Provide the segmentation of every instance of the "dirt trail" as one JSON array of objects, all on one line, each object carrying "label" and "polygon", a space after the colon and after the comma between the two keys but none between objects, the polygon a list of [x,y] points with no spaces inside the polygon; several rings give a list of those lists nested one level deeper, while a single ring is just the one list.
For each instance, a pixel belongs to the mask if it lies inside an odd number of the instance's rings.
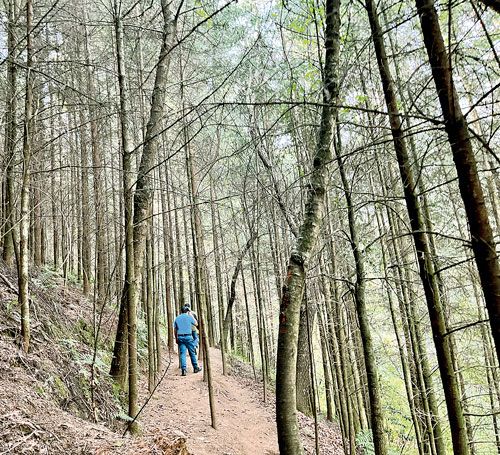
[{"label": "dirt trail", "polygon": [[[203,382],[203,373],[193,374],[191,366],[186,377],[180,376],[175,353],[166,375],[139,418],[142,436],[122,438],[123,423],[113,420],[119,410],[111,398],[111,385],[104,380],[96,386],[98,424],[87,420],[91,411],[85,390],[80,388],[87,371],[84,360],[89,357],[92,348],[83,341],[92,316],[91,305],[77,293],[57,285],[48,290],[40,286],[32,286],[37,303],[33,321],[31,353],[26,354],[20,349],[15,329],[20,323],[20,316],[10,308],[17,297],[14,287],[15,273],[0,260],[0,453],[33,454],[117,455],[186,454],[184,440],[191,455],[278,455],[274,396],[270,395],[268,403],[262,403],[262,386],[254,381],[250,366],[234,361],[232,376],[223,376],[220,350],[210,349],[214,385],[217,427],[215,431],[211,426],[207,384]],[[339,428],[337,424],[322,422],[320,426],[320,451],[322,455],[343,455]],[[299,413],[299,425],[306,454],[314,453],[314,422]],[[140,405],[148,399],[146,375],[142,374]],[[166,352],[163,365],[170,363]]]},{"label": "dirt trail", "polygon": [[222,375],[222,365],[219,349],[210,349],[216,409],[217,431],[211,427],[207,385],[203,381],[203,373],[194,374],[190,365],[187,377],[182,377],[177,366],[177,356],[173,357],[169,370],[150,402],[141,415],[140,424],[144,433],[163,431],[185,436],[188,449],[195,455],[249,455],[260,454],[265,455],[278,454],[276,429],[272,405],[263,403],[261,395],[242,378]]}]

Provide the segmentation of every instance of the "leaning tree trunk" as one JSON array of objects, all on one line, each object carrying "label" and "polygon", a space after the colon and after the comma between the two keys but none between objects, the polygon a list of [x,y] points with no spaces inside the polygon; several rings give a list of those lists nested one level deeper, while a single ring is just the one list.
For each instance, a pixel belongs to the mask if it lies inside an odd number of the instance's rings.
[{"label": "leaning tree trunk", "polygon": [[469,450],[460,394],[454,369],[449,338],[445,335],[447,331],[439,291],[438,284],[430,251],[429,241],[425,233],[426,229],[417,195],[412,171],[403,135],[397,102],[384,45],[381,29],[373,0],[367,0],[366,3],[385,97],[395,149],[398,161],[412,233],[419,265],[420,274],[423,285],[430,317],[433,336],[448,412],[455,455],[468,454]]},{"label": "leaning tree trunk", "polygon": [[232,310],[236,297],[236,285],[238,277],[242,267],[242,262],[245,255],[250,248],[252,244],[256,238],[256,233],[252,231],[251,235],[242,251],[239,256],[232,276],[230,287],[230,292],[227,305],[225,317],[224,316],[222,335],[226,347],[228,340],[230,326],[230,322],[232,317]]},{"label": "leaning tree trunk", "polygon": [[325,209],[325,198],[327,182],[327,165],[331,159],[331,147],[332,131],[336,114],[334,95],[337,89],[337,72],[339,51],[340,5],[339,0],[326,0],[326,7],[325,56],[323,90],[323,103],[321,121],[318,135],[304,217],[294,251],[291,253],[280,308],[276,384],[276,410],[278,441],[281,454],[296,455],[303,453],[297,419],[295,394],[297,349],[300,309],[304,290],[307,262],[317,240]]},{"label": "leaning tree trunk", "polygon": [[451,68],[440,27],[438,15],[432,0],[415,0],[421,24],[423,36],[445,123],[445,129],[450,143],[457,172],[460,192],[463,200],[470,230],[472,247],[478,269],[498,358],[500,360],[500,269],[489,219],[470,138],[467,122],[463,115],[455,87]]}]

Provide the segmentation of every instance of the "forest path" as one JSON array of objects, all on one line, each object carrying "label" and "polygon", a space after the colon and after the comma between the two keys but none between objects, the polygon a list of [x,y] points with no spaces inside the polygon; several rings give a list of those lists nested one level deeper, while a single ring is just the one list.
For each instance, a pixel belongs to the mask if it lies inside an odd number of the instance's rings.
[{"label": "forest path", "polygon": [[[264,455],[279,454],[278,447],[274,412],[274,403],[263,403],[262,396],[250,380],[237,376],[223,376],[222,371],[222,363],[220,351],[212,347],[210,351],[216,413],[217,431],[211,427],[211,422],[207,382],[203,382],[203,372],[194,374],[188,357],[188,372],[186,377],[181,377],[176,353],[169,360],[168,355],[165,361],[171,363],[166,375],[140,416],[140,424],[143,434],[165,432],[185,437],[189,451],[195,455]],[[146,398],[146,394],[142,392],[142,403]]]}]

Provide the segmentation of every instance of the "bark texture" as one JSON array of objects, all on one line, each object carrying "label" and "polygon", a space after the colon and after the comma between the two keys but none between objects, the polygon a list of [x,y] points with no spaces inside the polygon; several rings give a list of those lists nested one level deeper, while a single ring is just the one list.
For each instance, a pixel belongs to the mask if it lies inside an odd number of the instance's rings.
[{"label": "bark texture", "polygon": [[304,290],[307,262],[317,240],[325,208],[325,198],[327,179],[327,164],[331,159],[331,149],[332,133],[336,111],[333,105],[337,84],[337,72],[339,50],[340,4],[339,0],[326,0],[326,20],[325,43],[326,51],[324,68],[323,105],[319,131],[304,216],[295,248],[291,253],[280,306],[277,364],[276,383],[276,408],[278,440],[280,452],[289,455],[303,454],[303,450],[297,421],[295,392],[297,349],[300,309]]},{"label": "bark texture", "polygon": [[454,83],[449,59],[446,50],[439,22],[439,18],[433,0],[416,0],[416,4],[429,60],[445,123],[445,128],[453,154],[454,161],[458,176],[459,188],[464,205],[470,229],[472,247],[478,269],[498,358],[500,358],[500,269],[484,197],[470,138],[468,125],[463,115]]},{"label": "bark texture", "polygon": [[[432,331],[448,412],[455,455],[469,454],[462,404],[452,359],[450,341],[446,334],[447,330],[443,314],[443,310],[435,271],[430,250],[429,240],[425,232],[426,228],[416,190],[416,186],[404,139],[394,86],[390,72],[381,30],[375,6],[372,0],[366,2],[374,44],[388,112],[393,140],[399,166],[411,228],[419,266],[419,270],[426,298],[431,323]],[[441,438],[436,438],[436,446],[443,443]],[[444,447],[439,447],[437,453],[444,453]]]},{"label": "bark texture", "polygon": [[30,210],[29,192],[30,182],[31,142],[31,135],[33,107],[33,73],[32,69],[33,61],[32,23],[33,11],[33,5],[31,0],[27,0],[26,7],[26,42],[27,62],[26,91],[23,149],[23,172],[21,192],[21,213],[19,243],[18,268],[18,294],[19,304],[21,308],[21,334],[23,338],[23,347],[25,352],[28,352],[30,341],[30,314],[28,289],[29,273],[29,263],[30,257],[28,244],[29,240]]},{"label": "bark texture", "polygon": [[[129,365],[129,376],[137,375],[136,333],[126,329],[136,322],[135,302],[134,256],[133,239],[133,198],[132,157],[130,136],[131,132],[129,119],[130,107],[126,82],[126,72],[123,51],[123,27],[121,22],[120,13],[115,2],[115,28],[118,77],[120,96],[120,113],[124,200],[125,218],[125,274],[124,289],[122,294],[117,334],[115,342],[113,362],[116,370],[113,370],[113,363],[111,373],[121,380],[122,386],[125,382],[126,372],[125,368],[127,356],[131,358]],[[137,401],[131,400],[129,396],[129,416],[135,417],[137,413]],[[129,383],[129,387],[137,387],[136,382],[133,378]],[[131,426],[132,433],[137,430],[136,426]],[[126,339],[129,344],[124,344]]]}]

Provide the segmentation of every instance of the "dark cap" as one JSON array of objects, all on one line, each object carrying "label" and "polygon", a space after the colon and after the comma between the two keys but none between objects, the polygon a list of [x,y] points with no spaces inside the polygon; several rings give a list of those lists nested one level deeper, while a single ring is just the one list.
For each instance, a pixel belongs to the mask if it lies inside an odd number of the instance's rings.
[{"label": "dark cap", "polygon": [[186,313],[190,311],[190,309],[189,305],[187,305],[182,308],[182,313]]}]

